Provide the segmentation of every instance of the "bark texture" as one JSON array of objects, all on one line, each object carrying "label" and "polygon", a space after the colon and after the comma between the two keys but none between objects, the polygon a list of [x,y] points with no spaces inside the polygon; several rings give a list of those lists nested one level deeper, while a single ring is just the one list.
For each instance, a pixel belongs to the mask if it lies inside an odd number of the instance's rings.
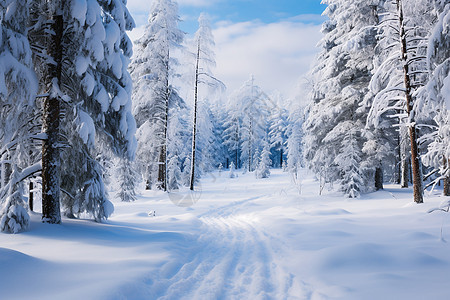
[{"label": "bark texture", "polygon": [[412,109],[413,105],[411,82],[409,71],[408,56],[408,51],[406,39],[406,34],[404,20],[402,3],[401,0],[397,0],[397,6],[399,21],[399,26],[402,58],[403,62],[404,82],[405,88],[406,106],[409,122],[409,132],[411,148],[411,161],[413,177],[413,181],[414,201],[417,203],[423,203],[423,192],[419,153],[417,143],[417,132],[414,120],[414,113]]},{"label": "bark texture", "polygon": [[49,55],[53,60],[48,63],[48,73],[46,79],[46,83],[48,96],[44,97],[43,110],[43,121],[42,130],[47,136],[42,145],[42,221],[48,223],[57,224],[61,222],[60,207],[60,152],[58,142],[60,119],[60,101],[58,93],[59,89],[59,83],[61,79],[62,46],[63,24],[63,18],[61,14],[57,14],[53,16],[51,24],[53,33],[50,35],[50,39],[47,50]]}]

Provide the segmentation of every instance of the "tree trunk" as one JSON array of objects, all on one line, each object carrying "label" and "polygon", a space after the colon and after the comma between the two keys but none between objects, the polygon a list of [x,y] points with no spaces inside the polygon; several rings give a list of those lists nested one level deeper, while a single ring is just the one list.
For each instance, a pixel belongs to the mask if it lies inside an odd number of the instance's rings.
[{"label": "tree trunk", "polygon": [[9,154],[7,153],[2,156],[1,172],[1,186],[2,188],[6,186],[9,183],[12,171],[11,169],[10,158]]},{"label": "tree trunk", "polygon": [[283,168],[283,149],[280,149],[280,168]]},{"label": "tree trunk", "polygon": [[377,167],[375,171],[375,189],[378,191],[383,189],[383,171],[381,167]]},{"label": "tree trunk", "polygon": [[397,184],[401,184],[402,173],[401,160],[402,162],[401,155],[401,145],[400,132],[397,139],[398,145],[398,152],[397,150],[398,158],[397,156],[398,160],[396,162],[397,171],[397,175],[396,182]]},{"label": "tree trunk", "polygon": [[48,63],[48,72],[46,82],[48,96],[44,97],[43,110],[43,121],[42,130],[48,137],[42,142],[42,221],[47,223],[56,224],[61,223],[60,206],[60,154],[58,141],[60,122],[60,101],[58,93],[61,76],[62,49],[63,21],[63,16],[59,13],[53,16],[51,27],[53,32],[51,35],[47,50],[49,55],[53,61]]},{"label": "tree trunk", "polygon": [[448,170],[450,167],[450,159],[447,159],[444,155],[443,160],[443,166],[446,173],[444,174],[443,185],[443,195],[446,196],[450,196],[450,171]]},{"label": "tree trunk", "polygon": [[165,144],[161,146],[160,153],[158,168],[158,181],[159,189],[166,191],[167,190],[166,179],[166,146]]},{"label": "tree trunk", "polygon": [[194,105],[194,110],[193,125],[192,148],[191,166],[190,183],[190,190],[194,191],[195,173],[195,162],[196,146],[197,124],[197,116],[198,94],[198,84],[199,72],[200,50],[200,41],[199,39],[198,44],[196,62],[195,78],[195,82]]},{"label": "tree trunk", "polygon": [[410,141],[411,145],[411,159],[413,178],[414,201],[417,203],[423,203],[423,192],[421,171],[420,164],[420,160],[417,143],[417,134],[414,119],[414,113],[412,110],[413,104],[411,84],[408,61],[406,37],[403,14],[403,10],[401,0],[397,0],[397,6],[399,19],[400,35],[401,49],[403,64],[404,78],[406,102],[406,105],[408,117]]},{"label": "tree trunk", "polygon": [[409,172],[409,163],[407,158],[406,157],[406,153],[402,153],[401,162],[401,179],[400,177],[401,183],[401,188],[408,188],[409,184],[408,178]]},{"label": "tree trunk", "polygon": [[30,178],[29,185],[29,197],[28,202],[29,210],[32,211],[34,210],[34,200],[33,183],[31,179]]}]

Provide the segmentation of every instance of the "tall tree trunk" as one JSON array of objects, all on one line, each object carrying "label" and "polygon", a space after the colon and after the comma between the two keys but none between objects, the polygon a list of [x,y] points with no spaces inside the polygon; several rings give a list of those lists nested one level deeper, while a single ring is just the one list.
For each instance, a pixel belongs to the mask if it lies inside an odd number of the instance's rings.
[{"label": "tall tree trunk", "polygon": [[195,160],[196,148],[197,126],[197,116],[198,94],[198,84],[199,72],[200,50],[200,38],[198,42],[196,61],[195,78],[195,82],[194,105],[194,110],[193,125],[192,148],[191,166],[190,183],[190,190],[194,191],[195,173]]},{"label": "tall tree trunk", "polygon": [[166,159],[167,155],[166,150],[166,139],[164,139],[164,144],[161,146],[160,153],[158,168],[158,180],[159,188],[162,190],[167,191],[166,176]]},{"label": "tall tree trunk", "polygon": [[31,179],[30,178],[29,185],[29,197],[28,202],[29,210],[32,211],[34,210],[34,200],[33,183]]},{"label": "tall tree trunk", "polygon": [[400,177],[401,183],[401,188],[408,188],[409,184],[408,176],[409,174],[409,163],[405,153],[402,154],[401,163],[401,179]]},{"label": "tall tree trunk", "polygon": [[250,118],[249,131],[249,137],[248,154],[248,171],[251,172],[252,170],[251,166],[252,162],[252,149],[253,127],[253,120],[254,119]]},{"label": "tall tree trunk", "polygon": [[409,153],[408,146],[408,132],[406,128],[402,127],[400,127],[400,180],[401,188],[408,188],[409,184],[409,168],[408,151]]},{"label": "tall tree trunk", "polygon": [[414,115],[412,111],[413,104],[411,82],[409,72],[406,37],[402,5],[401,0],[397,0],[397,7],[399,20],[401,49],[403,64],[404,78],[406,102],[406,105],[408,117],[410,141],[411,145],[411,159],[413,178],[414,201],[417,203],[423,203],[423,192],[421,171],[420,164],[420,160],[417,143],[417,133],[414,121]]},{"label": "tall tree trunk", "polygon": [[377,167],[375,171],[375,189],[378,191],[383,189],[383,171],[381,167]]},{"label": "tall tree trunk", "polygon": [[444,174],[443,185],[443,195],[446,196],[450,196],[450,171],[448,170],[450,167],[450,159],[447,159],[444,155],[443,160],[443,166],[446,173]]},{"label": "tall tree trunk", "polygon": [[280,168],[283,168],[283,149],[280,149]]},{"label": "tall tree trunk", "polygon": [[9,154],[7,153],[5,153],[2,157],[1,172],[1,186],[2,188],[6,186],[9,183],[12,171],[11,169],[10,158]]},{"label": "tall tree trunk", "polygon": [[165,74],[165,88],[166,88],[164,96],[165,97],[164,102],[165,100],[164,106],[165,112],[164,110],[163,125],[163,130],[162,145],[160,149],[160,154],[158,168],[158,181],[159,189],[164,190],[162,191],[167,191],[167,159],[168,131],[169,109],[169,104],[171,93],[169,82],[169,76],[170,46],[167,51],[167,58],[165,62],[166,73]]},{"label": "tall tree trunk", "polygon": [[401,160],[402,162],[401,155],[401,150],[400,133],[398,137],[397,136],[397,141],[398,149],[396,165],[397,169],[396,182],[397,184],[401,184],[401,173],[402,175],[401,168]]},{"label": "tall tree trunk", "polygon": [[[43,110],[43,121],[42,130],[48,137],[42,142],[42,221],[48,223],[57,224],[61,222],[60,207],[60,154],[58,141],[60,122],[60,101],[58,93],[61,76],[62,50],[63,20],[62,13],[58,12],[53,16],[51,26],[52,32],[47,50],[49,55],[52,59],[48,64],[48,72],[46,82],[48,96],[44,97]],[[61,9],[63,4],[61,3]]]},{"label": "tall tree trunk", "polygon": [[239,134],[238,121],[236,120],[235,119],[236,123],[235,140],[236,141],[235,146],[235,167],[236,169],[240,169],[240,166],[238,165],[239,161]]}]

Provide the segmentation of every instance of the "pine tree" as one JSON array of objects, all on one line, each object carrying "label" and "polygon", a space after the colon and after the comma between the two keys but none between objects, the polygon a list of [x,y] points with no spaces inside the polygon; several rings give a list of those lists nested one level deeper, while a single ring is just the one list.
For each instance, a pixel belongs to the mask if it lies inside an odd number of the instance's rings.
[{"label": "pine tree", "polygon": [[168,160],[168,170],[167,174],[168,188],[169,191],[176,189],[183,185],[182,174],[182,165],[183,161],[186,157],[185,152],[190,146],[190,132],[188,124],[189,118],[189,110],[183,99],[176,93],[172,93],[171,96],[169,112],[168,133],[167,132],[168,140],[167,150]]},{"label": "pine tree", "polygon": [[231,162],[230,168],[228,176],[230,178],[234,178],[236,177],[235,173],[235,169],[234,162]]},{"label": "pine tree", "polygon": [[270,175],[270,167],[272,163],[270,159],[270,146],[266,137],[263,141],[263,149],[262,151],[260,160],[255,172],[256,178],[260,179],[263,178],[268,178]]},{"label": "pine tree", "polygon": [[126,202],[136,201],[136,191],[137,173],[134,168],[132,161],[125,159],[119,159],[118,164],[119,164],[118,169],[118,180],[120,189],[117,196],[121,201]]},{"label": "pine tree", "polygon": [[[343,170],[341,165],[335,159],[347,145],[347,141],[342,129],[351,124],[352,129],[358,131],[352,137],[358,139],[352,143],[360,156],[359,160],[363,159],[361,150],[365,141],[362,133],[366,124],[356,121],[366,119],[367,111],[360,108],[368,89],[371,76],[372,67],[373,50],[376,44],[376,31],[374,27],[378,21],[376,6],[361,0],[355,1],[328,0],[324,2],[329,5],[324,13],[331,19],[323,24],[322,31],[325,35],[320,44],[322,49],[318,57],[317,63],[312,72],[313,78],[313,86],[312,101],[307,110],[307,117],[304,125],[305,137],[304,135],[305,147],[304,152],[305,160],[313,171],[328,182],[339,181],[342,185],[347,183],[342,179],[347,177],[352,170],[347,168]],[[359,169],[360,174],[367,171]],[[345,191],[347,187],[341,186]]]},{"label": "pine tree", "polygon": [[286,164],[287,170],[297,178],[298,172],[300,168],[304,166],[303,159],[303,129],[302,129],[305,117],[304,107],[299,107],[293,109],[290,113],[288,120],[288,125],[286,133],[287,135],[287,162]]},{"label": "pine tree", "polygon": [[439,171],[440,175],[437,180],[443,179],[444,183],[443,188],[443,194],[450,197],[450,100],[450,74],[450,5],[444,1],[437,1],[433,11],[436,16],[437,21],[432,30],[428,40],[427,63],[429,73],[428,84],[418,91],[418,96],[416,108],[423,115],[430,116],[434,119],[437,129],[424,138],[430,141],[426,153],[423,158],[425,164]]},{"label": "pine tree", "polygon": [[[381,62],[377,68],[370,88],[376,91],[376,96],[373,101],[370,115],[377,123],[380,118],[386,118],[390,115],[399,118],[400,127],[400,151],[403,161],[403,173],[406,173],[406,147],[404,147],[406,140],[406,133],[408,133],[414,188],[414,202],[423,203],[422,176],[418,145],[418,131],[415,125],[418,117],[414,108],[415,100],[414,91],[426,82],[426,67],[424,54],[426,47],[425,39],[430,25],[428,8],[421,2],[413,4],[397,0],[396,1],[383,3],[384,12],[380,21],[381,39],[379,46],[384,52],[381,58]],[[407,180],[403,179],[404,186]]]},{"label": "pine tree", "polygon": [[153,183],[155,175],[158,188],[167,191],[167,133],[169,114],[170,97],[174,90],[170,83],[173,70],[173,65],[176,61],[171,54],[172,49],[179,46],[183,38],[183,33],[178,28],[178,8],[176,3],[169,0],[156,0],[151,5],[149,21],[144,34],[136,43],[135,52],[130,68],[130,72],[135,83],[133,94],[133,109],[138,128],[138,134],[139,150],[137,156],[148,188]]},{"label": "pine tree", "polygon": [[274,153],[272,157],[275,159],[275,166],[282,168],[284,162],[284,158],[286,154],[286,148],[287,138],[286,133],[288,125],[288,111],[282,107],[282,102],[283,100],[279,94],[272,98],[275,103],[275,109],[272,111],[269,122],[270,125],[269,130],[269,137],[271,149]]},{"label": "pine tree", "polygon": [[[29,218],[24,197],[24,179],[28,176],[23,176],[22,171],[35,162],[31,156],[32,150],[31,138],[36,133],[35,122],[35,110],[34,101],[37,89],[36,75],[33,71],[31,49],[27,37],[27,22],[29,15],[28,7],[16,0],[0,1],[0,120],[1,174],[0,197],[0,231],[15,233],[28,229]],[[40,169],[38,163],[36,170]]]},{"label": "pine tree", "polygon": [[254,169],[253,158],[256,150],[261,150],[261,142],[265,136],[268,129],[268,124],[267,122],[269,114],[268,110],[270,103],[269,98],[260,87],[255,84],[253,75],[238,91],[233,94],[232,98],[231,111],[235,113],[232,119],[237,124],[233,124],[234,130],[228,130],[229,138],[229,143],[236,147],[239,142],[240,150],[240,155],[239,160],[246,163],[244,168],[251,173]]},{"label": "pine tree", "polygon": [[[67,216],[74,216],[84,212],[91,215],[98,221],[105,219],[112,213],[112,204],[108,201],[101,168],[96,156],[98,151],[102,152],[108,149],[120,157],[133,157],[136,143],[134,136],[136,127],[131,112],[131,81],[127,68],[129,58],[131,54],[131,42],[124,31],[134,28],[134,22],[124,3],[119,0],[108,4],[101,1],[54,1],[41,6],[42,2],[35,0],[32,4],[31,32],[29,36],[34,50],[35,66],[41,79],[46,78],[52,69],[51,63],[48,67],[45,47],[47,43],[45,39],[49,32],[59,32],[59,59],[61,63],[58,68],[61,83],[58,87],[61,113],[48,119],[52,121],[59,120],[59,130],[64,139],[55,143],[58,145],[65,144],[62,156],[68,162],[60,167],[61,187],[62,195],[61,204]],[[58,25],[58,31],[46,29],[46,24]],[[56,16],[59,18],[58,22],[47,22]],[[41,89],[45,92],[46,86],[42,85]]]}]

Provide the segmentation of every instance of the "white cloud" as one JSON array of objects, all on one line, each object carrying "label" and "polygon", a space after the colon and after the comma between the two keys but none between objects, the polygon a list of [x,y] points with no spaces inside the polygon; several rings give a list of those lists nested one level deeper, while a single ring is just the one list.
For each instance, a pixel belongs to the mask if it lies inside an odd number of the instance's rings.
[{"label": "white cloud", "polygon": [[177,1],[180,6],[182,5],[189,6],[202,7],[206,7],[211,6],[219,2],[221,2],[221,0],[179,0]]},{"label": "white cloud", "polygon": [[287,96],[292,96],[300,78],[308,72],[318,50],[316,46],[321,37],[320,25],[305,24],[291,19],[277,23],[265,24],[257,21],[237,23],[233,24],[224,22],[216,24],[218,27],[214,32],[216,43],[217,76],[226,83],[230,92],[238,88],[249,78],[250,74],[254,75],[257,83],[268,93],[278,90]]},{"label": "white cloud", "polygon": [[[179,6],[183,6],[204,7],[208,7],[214,5],[219,2],[224,1],[222,0],[178,0],[177,2]],[[128,0],[127,3],[127,8],[131,11],[143,11],[148,12],[151,4],[153,0]]]}]

